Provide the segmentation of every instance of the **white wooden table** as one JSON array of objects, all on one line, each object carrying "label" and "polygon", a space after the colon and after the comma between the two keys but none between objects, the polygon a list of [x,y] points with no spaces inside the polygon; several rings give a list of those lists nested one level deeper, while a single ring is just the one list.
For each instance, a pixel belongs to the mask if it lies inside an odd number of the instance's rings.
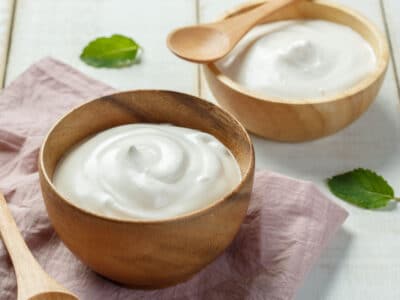
[{"label": "white wooden table", "polygon": [[[4,71],[4,86],[8,84],[30,65],[42,57],[50,55],[75,67],[85,73],[120,89],[159,88],[181,91],[201,96],[213,101],[197,66],[180,60],[171,55],[165,45],[165,37],[170,30],[176,27],[214,19],[227,9],[245,0],[0,0],[0,82]],[[400,43],[400,0],[335,0],[358,10],[371,19],[388,35],[392,50],[392,61],[378,99],[364,116],[349,127],[333,136],[302,144],[291,144],[277,143],[253,137],[256,153],[257,167],[270,169],[291,176],[314,181],[329,195],[323,180],[329,176],[361,166],[373,169],[384,175],[400,195],[400,111],[399,107]],[[310,300],[316,299],[353,300],[383,300],[400,299],[400,208],[395,205],[386,210],[371,212],[348,205],[337,199],[333,199],[350,211],[350,216],[310,274],[297,295],[297,299]],[[133,67],[120,70],[95,69],[85,65],[79,59],[80,52],[85,44],[95,37],[119,32],[133,37],[145,48],[141,63]],[[8,23],[11,33],[8,39]]]}]

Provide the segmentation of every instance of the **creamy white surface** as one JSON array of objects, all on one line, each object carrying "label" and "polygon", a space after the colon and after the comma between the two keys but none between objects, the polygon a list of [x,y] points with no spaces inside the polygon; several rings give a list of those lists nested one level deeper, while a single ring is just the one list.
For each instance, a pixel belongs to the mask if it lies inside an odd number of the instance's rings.
[{"label": "creamy white surface", "polygon": [[333,96],[352,87],[374,71],[376,64],[375,54],[369,43],[359,34],[349,27],[322,20],[297,20],[295,21],[284,21],[261,25],[250,31],[231,53],[217,64],[218,68],[232,79],[249,89],[267,96],[287,100],[305,100]]},{"label": "creamy white surface", "polygon": [[240,182],[241,177],[238,164],[228,149],[212,135],[196,130],[164,124],[130,124],[109,129],[94,135],[73,148],[59,163],[53,177],[53,182],[58,192],[76,205],[89,211],[106,216],[124,219],[162,219],[187,213],[204,207],[226,195]]}]

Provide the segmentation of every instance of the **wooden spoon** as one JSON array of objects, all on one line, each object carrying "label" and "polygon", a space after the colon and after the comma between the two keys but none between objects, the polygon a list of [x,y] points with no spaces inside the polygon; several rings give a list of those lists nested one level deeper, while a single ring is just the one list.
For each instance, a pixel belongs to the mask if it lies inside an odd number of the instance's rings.
[{"label": "wooden spoon", "polygon": [[6,247],[8,250],[13,263],[17,279],[18,287],[18,300],[77,300],[78,298],[69,292],[48,275],[41,267],[35,259],[25,243],[9,210],[3,195],[0,192],[0,234]]},{"label": "wooden spoon", "polygon": [[167,39],[167,45],[173,53],[182,58],[194,62],[205,63],[217,60],[229,53],[242,37],[263,18],[272,13],[291,4],[305,0],[276,0],[269,1],[258,7],[242,14],[227,19],[219,22],[194,26],[180,28],[170,33]]}]

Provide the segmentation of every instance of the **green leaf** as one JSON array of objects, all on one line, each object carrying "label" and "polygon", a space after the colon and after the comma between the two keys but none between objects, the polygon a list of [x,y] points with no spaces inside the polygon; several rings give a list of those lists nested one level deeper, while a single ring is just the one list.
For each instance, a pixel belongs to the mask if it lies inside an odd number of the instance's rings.
[{"label": "green leaf", "polygon": [[385,207],[391,199],[394,199],[394,193],[393,189],[386,181],[383,177],[370,170],[364,169],[358,169],[330,178],[327,183],[332,193],[338,197],[348,202],[363,208],[370,209]]},{"label": "green leaf", "polygon": [[95,67],[118,68],[129,66],[135,63],[140,46],[131,38],[119,34],[115,34],[110,37],[100,37],[90,42],[84,49],[80,57],[87,64]]}]

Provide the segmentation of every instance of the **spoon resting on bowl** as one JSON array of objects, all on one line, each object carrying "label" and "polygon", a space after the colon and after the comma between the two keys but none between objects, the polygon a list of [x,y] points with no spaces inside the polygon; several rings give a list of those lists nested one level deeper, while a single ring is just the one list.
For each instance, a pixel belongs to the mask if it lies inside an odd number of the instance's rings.
[{"label": "spoon resting on bowl", "polygon": [[251,29],[262,19],[280,9],[293,4],[304,0],[271,0],[260,6],[242,14],[218,22],[180,28],[170,33],[167,39],[167,44],[170,50],[177,56],[186,60],[198,63],[208,63],[220,59],[230,52],[233,48],[247,32]]},{"label": "spoon resting on bowl", "polygon": [[0,235],[8,251],[14,266],[18,285],[18,300],[77,300],[78,298],[68,291],[45,272],[34,258],[24,241],[8,208],[5,198],[0,191]]}]

